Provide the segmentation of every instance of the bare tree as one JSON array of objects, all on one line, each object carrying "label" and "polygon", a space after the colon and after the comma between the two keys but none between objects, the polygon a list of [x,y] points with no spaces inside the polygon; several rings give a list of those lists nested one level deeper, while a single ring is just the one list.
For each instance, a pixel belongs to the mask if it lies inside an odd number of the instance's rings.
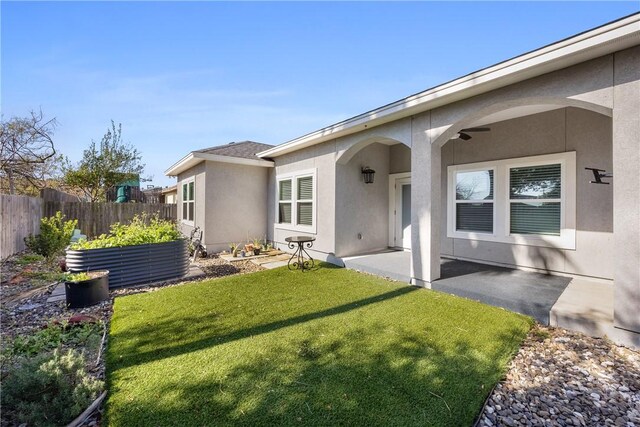
[{"label": "bare tree", "polygon": [[57,125],[56,118],[46,120],[42,111],[31,111],[28,117],[14,117],[7,121],[2,118],[0,132],[0,178],[7,187],[9,194],[16,194],[17,190],[23,193],[28,193],[28,187],[34,188],[38,190],[46,185],[46,180],[54,174],[56,167],[54,160],[57,155],[52,137]]}]

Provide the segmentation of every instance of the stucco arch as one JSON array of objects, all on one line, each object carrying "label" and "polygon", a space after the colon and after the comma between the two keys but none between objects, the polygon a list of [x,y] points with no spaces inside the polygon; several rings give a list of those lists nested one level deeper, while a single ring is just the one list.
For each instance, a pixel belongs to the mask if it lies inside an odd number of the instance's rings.
[{"label": "stucco arch", "polygon": [[351,145],[350,147],[343,151],[339,152],[337,156],[336,163],[344,165],[348,163],[355,154],[366,147],[374,143],[379,143],[387,145],[403,144],[410,148],[412,147],[409,142],[402,141],[387,137],[381,136],[371,136],[360,140]]},{"label": "stucco arch", "polygon": [[[500,113],[512,110],[514,114],[511,118],[528,115],[525,113],[518,115],[518,111],[533,111],[539,106],[541,111],[556,108],[562,108],[571,107],[580,108],[598,113],[609,117],[613,117],[613,110],[605,106],[581,100],[569,98],[543,97],[532,97],[530,98],[523,98],[496,103],[475,111],[454,122],[450,125],[431,130],[431,139],[433,144],[444,145],[462,129],[469,127],[475,126],[484,119]],[[530,112],[528,114],[534,114]]]}]

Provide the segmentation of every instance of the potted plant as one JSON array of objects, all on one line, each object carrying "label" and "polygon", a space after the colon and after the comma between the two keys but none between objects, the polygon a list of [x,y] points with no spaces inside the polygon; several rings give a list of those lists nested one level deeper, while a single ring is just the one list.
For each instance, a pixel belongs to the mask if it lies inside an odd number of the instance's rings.
[{"label": "potted plant", "polygon": [[237,257],[238,253],[239,245],[235,243],[229,243],[230,253],[231,253],[233,257]]},{"label": "potted plant", "polygon": [[109,270],[99,270],[97,271],[73,273],[67,274],[65,281],[65,290],[67,306],[70,308],[79,308],[91,306],[103,301],[109,298]]},{"label": "potted plant", "polygon": [[257,238],[256,237],[253,241],[253,249],[254,255],[259,255],[261,251],[261,245],[262,247],[260,240]]},{"label": "potted plant", "polygon": [[254,251],[254,247],[252,243],[249,243],[244,245],[245,254],[250,255],[248,254]]}]

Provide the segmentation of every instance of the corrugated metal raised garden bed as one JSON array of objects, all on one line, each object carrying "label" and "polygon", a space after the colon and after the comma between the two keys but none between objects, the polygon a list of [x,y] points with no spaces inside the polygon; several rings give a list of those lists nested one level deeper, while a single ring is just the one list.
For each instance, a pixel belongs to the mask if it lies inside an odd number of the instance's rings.
[{"label": "corrugated metal raised garden bed", "polygon": [[188,241],[184,239],[174,241],[128,246],[105,248],[74,250],[70,249],[66,250],[66,260],[67,268],[72,272],[78,272],[100,270],[109,270],[109,288],[149,283],[153,282],[180,278],[186,275],[189,269]]}]

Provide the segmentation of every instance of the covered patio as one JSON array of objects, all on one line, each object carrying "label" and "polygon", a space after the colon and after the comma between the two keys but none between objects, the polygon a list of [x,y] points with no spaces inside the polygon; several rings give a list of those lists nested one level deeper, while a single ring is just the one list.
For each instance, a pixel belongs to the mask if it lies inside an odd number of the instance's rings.
[{"label": "covered patio", "polygon": [[[550,324],[550,312],[571,281],[568,277],[548,275],[464,261],[441,258],[441,278],[432,283],[431,289],[479,301],[491,305],[500,307],[534,317],[538,321],[546,325]],[[380,253],[344,258],[345,267],[352,269],[410,283],[411,253],[407,251],[389,251]]]},{"label": "covered patio", "polygon": [[[613,285],[608,281],[580,277],[558,276],[445,258],[440,259],[441,279],[431,282],[431,289],[455,295],[531,316],[542,324],[577,330],[592,336],[607,337],[613,340],[636,348],[640,347],[640,341],[637,334],[614,327],[614,296]],[[346,268],[377,275],[404,282],[410,283],[411,275],[411,252],[388,250],[364,255],[342,258]]]}]

